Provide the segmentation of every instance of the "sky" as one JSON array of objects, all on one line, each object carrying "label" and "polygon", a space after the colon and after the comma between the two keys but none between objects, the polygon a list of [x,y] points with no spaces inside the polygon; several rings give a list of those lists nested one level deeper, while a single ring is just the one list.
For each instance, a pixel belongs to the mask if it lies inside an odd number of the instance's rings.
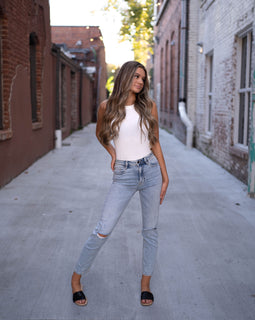
[{"label": "sky", "polygon": [[106,0],[49,0],[50,8],[50,18],[52,26],[99,26],[102,33],[106,52],[106,62],[110,64],[120,65],[129,60],[133,60],[133,53],[129,42],[119,43],[119,37],[118,33],[121,26],[121,18],[119,14],[112,9],[111,12],[105,13],[102,9],[108,1]]}]

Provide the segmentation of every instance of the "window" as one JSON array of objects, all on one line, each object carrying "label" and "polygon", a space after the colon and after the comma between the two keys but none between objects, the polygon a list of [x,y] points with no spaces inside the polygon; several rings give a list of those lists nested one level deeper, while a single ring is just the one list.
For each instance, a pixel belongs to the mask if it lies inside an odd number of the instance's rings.
[{"label": "window", "polygon": [[38,41],[35,33],[31,33],[30,36],[29,42],[30,48],[30,83],[31,97],[32,117],[32,122],[37,122],[37,96],[36,83],[37,79],[36,64],[36,49]]},{"label": "window", "polygon": [[163,69],[164,71],[163,64],[164,66],[163,57],[163,48],[161,48],[160,59],[160,82],[161,86],[160,95],[160,111],[163,111]]},{"label": "window", "polygon": [[30,63],[30,86],[31,108],[33,129],[38,129],[42,127],[42,108],[41,104],[42,92],[42,83],[43,65],[43,61],[41,47],[39,40],[35,32],[31,32],[29,38]]},{"label": "window", "polygon": [[165,111],[168,111],[169,107],[169,42],[167,39],[165,47]]},{"label": "window", "polygon": [[77,100],[77,83],[76,76],[75,72],[71,71],[71,127],[72,129],[76,129],[78,125],[78,117]]},{"label": "window", "polygon": [[207,70],[207,99],[206,126],[206,131],[209,133],[213,132],[212,131],[212,110],[213,90],[213,54],[211,53],[212,54],[208,54],[206,58]]},{"label": "window", "polygon": [[238,121],[236,137],[236,143],[244,146],[248,146],[249,138],[249,114],[251,103],[251,67],[252,45],[252,32],[248,32],[247,34],[240,38],[239,43],[239,49],[240,53],[239,58],[240,59],[239,64],[239,83],[238,88],[239,86],[238,95]]}]

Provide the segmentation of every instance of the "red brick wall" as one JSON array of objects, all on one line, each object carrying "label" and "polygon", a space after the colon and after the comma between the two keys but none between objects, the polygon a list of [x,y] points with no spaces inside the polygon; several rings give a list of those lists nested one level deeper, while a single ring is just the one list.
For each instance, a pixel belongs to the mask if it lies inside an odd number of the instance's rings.
[{"label": "red brick wall", "polygon": [[[105,87],[107,78],[107,74],[105,58],[105,50],[102,35],[99,27],[95,26],[51,26],[52,34],[52,42],[58,44],[66,44],[68,49],[89,49],[90,51],[85,58],[84,54],[74,53],[79,60],[83,63],[84,67],[91,66],[96,66],[96,73],[92,75],[94,80],[93,89],[94,92],[92,101],[93,107],[92,117],[93,121],[96,121],[96,115],[98,106],[100,102],[106,99],[106,89]],[[79,45],[76,42],[81,41]],[[93,55],[95,51],[96,55]]]},{"label": "red brick wall", "polygon": [[[87,75],[83,74],[82,84],[83,88],[82,93],[82,106],[83,104],[82,113],[82,125],[84,126],[88,124],[89,122],[93,120],[93,110],[94,112],[93,103],[93,84],[89,79]],[[87,92],[91,92],[90,96],[89,94],[88,96]]]},{"label": "red brick wall", "polygon": [[[54,104],[53,108],[58,110],[60,126],[62,133],[62,138],[65,139],[74,130],[76,130],[92,121],[93,109],[92,101],[93,91],[93,82],[83,70],[81,73],[81,68],[75,63],[68,58],[58,49],[59,55],[56,53],[56,46],[52,54],[53,66],[53,70],[52,74],[55,85],[53,89],[53,98]],[[57,75],[57,62],[59,65],[59,71]],[[57,102],[57,92],[59,98]]]},{"label": "red brick wall", "polygon": [[[94,46],[99,46],[103,45],[102,40],[102,35],[100,30],[99,27],[95,26],[79,26],[75,27],[71,26],[52,26],[52,42],[58,44],[65,42],[69,48],[73,48],[77,47],[76,44],[78,40],[82,40],[81,48],[88,48],[93,45]],[[90,39],[94,39],[91,42]]]},{"label": "red brick wall", "polygon": [[181,2],[177,0],[173,0],[171,1],[166,1],[162,2],[159,10],[154,31],[155,37],[154,64],[154,97],[156,98],[159,110],[160,124],[175,134],[181,141],[185,142],[185,127],[182,123],[179,117],[178,112],[179,74],[180,28],[181,12]]},{"label": "red brick wall", "polygon": [[[56,49],[52,48],[48,0],[30,0],[24,1],[16,0],[0,1],[0,15],[2,46],[1,50],[2,56],[2,71],[3,95],[2,99],[3,115],[3,127],[0,131],[0,187],[4,185],[27,168],[37,159],[53,149],[55,144],[56,110],[64,117],[60,120],[63,139],[69,135],[72,131],[91,122],[93,117],[93,109],[92,98],[94,94],[91,80],[83,71],[82,76],[82,86],[80,87],[81,68],[61,52],[57,60]],[[37,122],[32,122],[31,92],[30,85],[30,36],[34,32],[37,38],[36,47],[36,69],[37,117]],[[62,73],[63,77],[61,81],[61,65],[65,66]],[[57,76],[57,61],[60,66]],[[57,105],[57,94],[60,98]],[[56,82],[59,76],[60,81]]]},{"label": "red brick wall", "polygon": [[[4,125],[3,130],[0,130],[0,167],[5,169],[0,172],[0,186],[6,183],[26,168],[38,158],[54,147],[54,109],[52,109],[52,92],[51,88],[52,84],[51,71],[51,45],[48,0],[28,1],[10,0],[12,1],[5,1],[0,9],[2,46],[2,61],[3,105]],[[42,69],[40,83],[41,84],[38,102],[39,103],[38,110],[40,114],[39,122],[32,124],[30,88],[30,65],[29,36],[31,32],[35,32],[37,36],[42,57]]]}]

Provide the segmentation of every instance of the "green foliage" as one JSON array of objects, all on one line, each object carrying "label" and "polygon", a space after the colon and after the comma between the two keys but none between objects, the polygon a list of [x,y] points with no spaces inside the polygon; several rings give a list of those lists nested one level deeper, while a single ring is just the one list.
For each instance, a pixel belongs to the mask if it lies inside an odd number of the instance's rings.
[{"label": "green foliage", "polygon": [[108,77],[106,84],[106,88],[108,92],[109,96],[111,94],[114,86],[114,84],[116,73],[117,73],[119,68],[115,65],[111,64],[107,64],[107,79]]},{"label": "green foliage", "polygon": [[118,11],[121,15],[122,19],[122,25],[120,31],[120,36],[122,41],[127,40],[131,42],[134,53],[134,59],[146,65],[149,53],[153,54],[153,4],[153,0],[108,0],[108,5],[105,10],[113,9]]},{"label": "green foliage", "polygon": [[106,89],[108,90],[109,94],[111,94],[113,90],[114,84],[114,76],[110,76],[107,80],[106,85]]}]

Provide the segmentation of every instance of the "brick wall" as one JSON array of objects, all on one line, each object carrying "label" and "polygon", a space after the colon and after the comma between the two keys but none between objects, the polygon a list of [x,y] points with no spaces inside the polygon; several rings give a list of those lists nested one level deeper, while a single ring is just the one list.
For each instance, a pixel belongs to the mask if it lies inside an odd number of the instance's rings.
[{"label": "brick wall", "polygon": [[[0,132],[0,166],[3,170],[0,171],[0,186],[6,183],[54,146],[54,109],[52,109],[51,70],[51,45],[48,0],[28,1],[13,0],[1,2],[0,14],[1,34],[2,41],[1,45],[2,63],[2,100],[3,126]],[[32,33],[36,34],[37,40],[37,62],[40,55],[41,66],[37,66],[38,68],[36,78],[38,84],[36,87],[38,105],[36,106],[37,118],[36,122],[32,123],[32,115],[30,85],[30,36]]]},{"label": "brick wall", "polygon": [[[241,44],[243,39],[254,27],[255,16],[254,11],[254,0],[248,0],[243,2],[236,0],[189,0],[188,5],[188,40],[187,67],[187,98],[186,109],[189,117],[194,125],[194,144],[202,152],[217,162],[243,182],[247,183],[249,150],[247,143],[239,144],[238,132],[240,89]],[[181,18],[181,1],[166,1],[155,1],[156,6],[155,43],[154,86],[154,96],[160,110],[160,123],[174,133],[179,139],[185,143],[185,128],[181,122],[177,112],[178,96],[178,49],[175,53],[175,61],[171,64],[172,51],[168,43],[172,44],[171,37],[173,31],[178,35],[178,25]],[[255,44],[253,39],[252,49],[253,61],[251,65],[254,65]],[[175,37],[174,41],[176,48],[178,45],[178,37]],[[254,123],[251,123],[251,129],[254,129]],[[173,84],[170,80],[175,79]],[[252,98],[250,94],[250,102]]]},{"label": "brick wall", "polygon": [[[94,66],[95,68],[95,72],[91,74],[94,80],[93,85],[93,90],[94,92],[92,104],[93,102],[93,121],[96,121],[97,108],[100,102],[106,99],[106,90],[105,86],[107,78],[107,75],[105,59],[105,51],[102,34],[99,27],[95,26],[51,26],[52,36],[52,42],[58,44],[65,44],[66,50],[71,52],[76,57],[75,59],[79,64],[82,63],[84,68]],[[79,51],[86,50],[86,53],[82,52]]]},{"label": "brick wall", "polygon": [[166,128],[175,134],[177,138],[184,142],[185,140],[185,127],[181,121],[178,114],[179,74],[180,35],[181,7],[181,1],[175,0],[164,0],[157,8],[158,13],[156,19],[156,24],[154,28],[155,41],[154,56],[154,98],[156,99],[159,110],[160,125]]},{"label": "brick wall", "polygon": [[[61,129],[63,138],[67,137],[72,131],[82,127],[93,120],[93,103],[94,90],[91,79],[83,69],[69,58],[51,43],[51,34],[48,0],[30,0],[24,1],[14,0],[0,1],[0,30],[1,44],[0,49],[2,86],[0,111],[2,116],[0,128],[0,187],[4,185],[27,168],[37,159],[55,147],[55,129]],[[32,117],[32,101],[36,103],[35,108],[34,121]],[[31,92],[35,93],[36,99],[31,98]],[[101,59],[105,58],[103,53]]]},{"label": "brick wall", "polygon": [[[203,43],[203,53],[196,56],[193,52],[193,59],[197,59],[197,90],[196,117],[195,121],[196,129],[196,142],[197,148],[216,161],[242,181],[247,182],[248,168],[248,151],[240,150],[235,146],[235,132],[237,105],[238,77],[238,34],[250,26],[254,21],[254,0],[249,0],[242,2],[236,0],[232,1],[228,0],[227,1],[221,0],[215,1],[198,1],[201,5],[199,11],[199,18],[198,41]],[[209,136],[206,129],[207,117],[207,91],[208,66],[206,60],[206,55],[213,53],[213,85],[212,108],[212,128],[211,133]],[[190,28],[197,28],[197,23],[190,24]],[[190,52],[191,60],[192,62],[192,55]],[[192,6],[190,10],[194,10]]]},{"label": "brick wall", "polygon": [[55,86],[54,85],[53,92],[54,108],[56,111],[56,128],[62,130],[62,138],[65,139],[72,131],[81,128],[93,120],[93,106],[92,102],[93,92],[93,81],[79,65],[70,59],[63,53],[59,47],[53,44],[52,51],[52,59],[53,65],[52,74]]},{"label": "brick wall", "polygon": [[[97,26],[51,26],[52,34],[52,42],[57,44],[64,43],[70,48],[80,47],[81,48],[88,48],[92,46],[98,47],[103,45],[102,39],[102,35],[99,27]],[[80,40],[81,41],[79,45],[76,42]]]},{"label": "brick wall", "polygon": [[197,91],[197,65],[199,56],[197,43],[199,42],[198,35],[199,19],[199,15],[200,5],[201,1],[195,0],[189,0],[188,24],[188,37],[187,42],[188,40],[187,64],[187,102],[186,107],[188,115],[193,124],[195,124],[196,120]]}]

